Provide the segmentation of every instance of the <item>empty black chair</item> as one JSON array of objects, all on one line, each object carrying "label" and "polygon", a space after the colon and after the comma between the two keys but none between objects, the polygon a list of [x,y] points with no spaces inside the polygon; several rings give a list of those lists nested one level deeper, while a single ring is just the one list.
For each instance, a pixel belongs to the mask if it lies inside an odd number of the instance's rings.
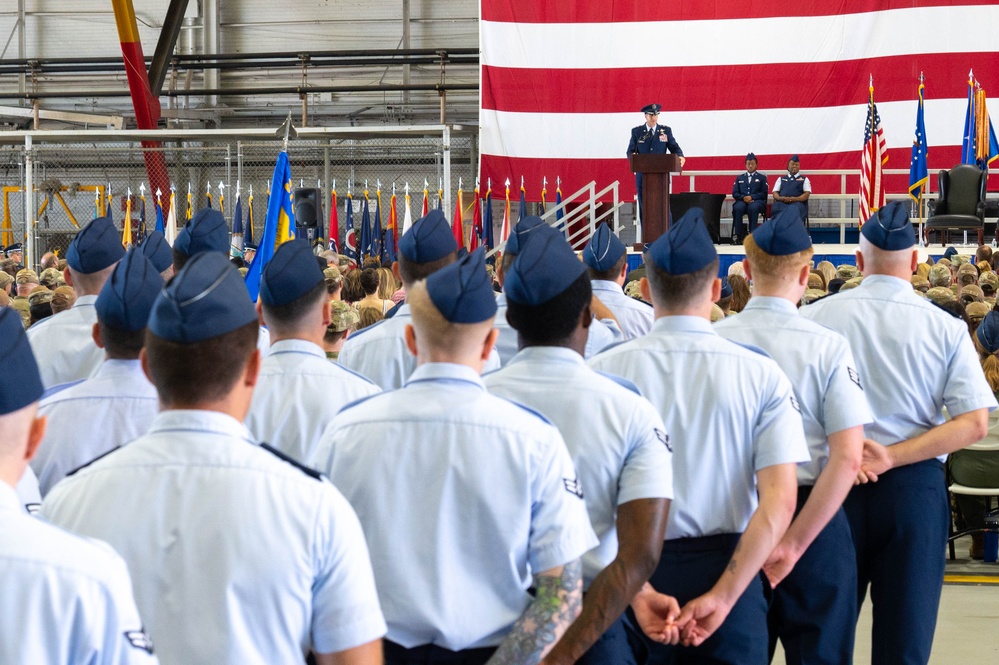
[{"label": "empty black chair", "polygon": [[939,172],[939,198],[935,205],[930,202],[930,215],[926,223],[926,238],[928,242],[931,230],[941,232],[941,243],[949,242],[949,230],[964,230],[966,245],[968,231],[976,231],[979,245],[983,243],[984,225],[986,173],[974,165],[961,164],[948,171],[944,170]]}]

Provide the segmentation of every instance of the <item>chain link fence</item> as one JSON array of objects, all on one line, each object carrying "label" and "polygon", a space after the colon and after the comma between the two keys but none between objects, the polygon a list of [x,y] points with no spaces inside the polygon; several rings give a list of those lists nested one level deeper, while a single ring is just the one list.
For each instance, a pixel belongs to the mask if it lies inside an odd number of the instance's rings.
[{"label": "chain link fence", "polygon": [[[189,190],[192,212],[208,205],[221,210],[232,228],[238,183],[241,197],[241,223],[249,223],[249,195],[253,191],[253,238],[259,238],[265,223],[267,191],[283,141],[227,140],[167,143],[156,149],[143,148],[138,142],[76,143],[38,143],[37,137],[29,158],[24,145],[0,146],[0,183],[3,189],[2,245],[26,241],[25,189],[28,162],[32,169],[34,221],[34,261],[50,250],[62,254],[79,228],[98,215],[109,211],[118,227],[123,228],[127,195],[130,190],[133,239],[144,229],[155,229],[155,192],[151,192],[143,154],[149,150],[163,152],[170,180],[176,189],[176,205],[179,225],[187,218]],[[381,182],[382,224],[387,225],[393,184],[397,194],[396,211],[400,226],[404,215],[404,191],[408,182],[414,218],[419,216],[425,181],[430,187],[432,205],[436,205],[439,187],[450,191],[443,204],[449,218],[460,179],[466,192],[472,189],[478,161],[477,138],[474,134],[451,134],[446,147],[444,136],[394,136],[390,134],[359,138],[332,138],[292,140],[287,144],[294,186],[320,189],[319,226],[328,227],[331,187],[336,185],[341,242],[345,236],[344,204],[349,186],[359,212],[366,183],[373,206],[377,184]],[[160,192],[165,217],[169,206],[169,192]],[[145,206],[139,195],[144,186]],[[360,223],[360,215],[354,215],[355,225]]]}]

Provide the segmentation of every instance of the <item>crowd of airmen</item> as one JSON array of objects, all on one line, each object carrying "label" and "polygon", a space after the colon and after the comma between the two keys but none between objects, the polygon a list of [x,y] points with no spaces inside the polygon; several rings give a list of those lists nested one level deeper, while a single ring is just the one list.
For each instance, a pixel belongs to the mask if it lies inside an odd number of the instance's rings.
[{"label": "crowd of airmen", "polygon": [[813,277],[811,240],[795,207],[780,211],[746,238],[743,268],[754,294],[739,314],[711,324],[722,290],[718,256],[697,208],[645,249],[643,276],[625,291],[627,251],[610,229],[601,226],[579,257],[560,233],[532,216],[518,223],[491,275],[481,251],[460,254],[446,218],[433,210],[400,238],[396,272],[406,301],[385,321],[347,337],[335,363],[322,347],[338,306],[308,242],[284,242],[263,269],[256,304],[228,256],[228,233],[220,212],[204,209],[186,224],[171,248],[157,233],[126,253],[110,218],[92,220],[70,243],[62,276],[75,297],[72,307],[29,326],[12,305],[0,313],[0,663],[449,663],[769,663],[780,640],[788,663],[852,663],[856,618],[868,592],[873,603],[872,663],[927,663],[941,592],[949,515],[942,459],[983,437],[995,402],[966,326],[912,289],[916,239],[904,205],[892,203],[864,224],[856,264],[865,279],[856,287],[799,307]]}]

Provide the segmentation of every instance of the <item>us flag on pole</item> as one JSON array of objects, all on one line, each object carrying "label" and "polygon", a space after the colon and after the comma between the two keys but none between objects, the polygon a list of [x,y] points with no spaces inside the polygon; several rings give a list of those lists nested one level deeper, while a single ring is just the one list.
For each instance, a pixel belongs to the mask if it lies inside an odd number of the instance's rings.
[{"label": "us flag on pole", "polygon": [[869,99],[867,119],[865,123],[864,144],[863,148],[861,172],[859,216],[860,225],[865,223],[873,213],[885,204],[885,194],[883,180],[883,166],[888,160],[887,147],[881,122],[874,100],[873,78],[869,86]]}]

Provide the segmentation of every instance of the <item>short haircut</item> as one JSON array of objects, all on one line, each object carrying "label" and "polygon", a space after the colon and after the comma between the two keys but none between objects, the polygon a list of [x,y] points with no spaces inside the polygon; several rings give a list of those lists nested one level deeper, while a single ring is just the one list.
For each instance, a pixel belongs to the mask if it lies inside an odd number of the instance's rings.
[{"label": "short haircut", "polygon": [[401,278],[404,284],[408,286],[414,284],[418,281],[425,279],[438,270],[447,266],[456,261],[457,257],[457,250],[437,260],[424,263],[417,263],[409,260],[404,256],[400,254],[398,258],[399,272]]},{"label": "short haircut", "polygon": [[376,268],[366,267],[361,271],[360,282],[365,295],[372,295],[377,293],[379,285],[379,276]]},{"label": "short haircut", "polygon": [[335,279],[327,277],[324,280],[326,286],[327,294],[332,295],[340,291],[343,285],[343,276],[341,275],[340,277]]},{"label": "short haircut", "polygon": [[330,344],[335,344],[341,340],[347,333],[350,329],[346,329],[341,331],[332,331],[327,328],[324,334],[324,342]]},{"label": "short haircut", "polygon": [[225,397],[231,392],[242,375],[257,344],[260,326],[256,320],[228,333],[201,341],[188,344],[170,341],[160,337],[147,330],[146,337],[146,352],[150,376],[162,404],[168,406],[177,404],[192,405],[216,401]]},{"label": "short haircut", "polygon": [[115,263],[103,269],[93,273],[80,273],[69,267],[70,274],[77,296],[86,295],[99,295],[102,288],[111,275],[117,265],[117,261]]},{"label": "short haircut", "polygon": [[376,268],[381,267],[380,259],[373,257],[368,257],[363,260],[362,264],[362,268]]},{"label": "short haircut", "polygon": [[146,334],[146,327],[135,331],[131,331],[107,325],[99,320],[99,329],[102,344],[109,358],[121,360],[134,360],[138,358],[141,350],[145,344]]},{"label": "short haircut", "polygon": [[277,306],[269,305],[261,299],[262,308],[265,320],[269,328],[273,328],[278,333],[285,334],[297,331],[319,305],[327,300],[327,292],[325,280],[289,303]]},{"label": "short haircut", "polygon": [[53,315],[53,313],[50,302],[44,302],[29,306],[30,322],[32,325],[40,321]]},{"label": "short haircut", "polygon": [[482,322],[471,324],[454,323],[447,320],[441,312],[437,309],[429,295],[424,281],[419,281],[413,285],[408,294],[408,299],[411,309],[413,325],[418,334],[418,344],[444,352],[458,354],[466,352],[483,343],[493,327],[494,316]]},{"label": "short haircut", "polygon": [[808,265],[814,253],[813,247],[809,247],[796,253],[778,256],[769,254],[759,247],[752,235],[748,235],[744,242],[744,250],[754,272],[767,276],[783,276],[791,272],[798,272],[802,266]]},{"label": "short haircut", "polygon": [[975,262],[979,263],[983,261],[991,261],[992,256],[993,252],[992,248],[987,245],[981,245],[976,251],[976,258]]},{"label": "short haircut", "polygon": [[524,305],[507,299],[507,319],[511,326],[516,329],[524,343],[529,346],[549,346],[564,343],[576,329],[583,309],[591,302],[592,288],[587,274],[581,274],[566,290],[545,302],[538,305]]},{"label": "short haircut", "polygon": [[616,281],[623,267],[627,260],[627,253],[625,252],[615,264],[612,268],[601,272],[587,265],[586,269],[588,275],[591,280],[595,280]]},{"label": "short haircut", "polygon": [[172,248],[172,254],[173,266],[175,273],[180,271],[189,260],[191,258],[186,253],[182,252],[175,248]]},{"label": "short haircut", "polygon": [[719,260],[716,256],[708,265],[691,273],[680,275],[673,275],[661,269],[653,262],[647,260],[647,275],[654,304],[660,305],[669,310],[675,310],[683,308],[694,303],[708,285],[717,277],[719,266]]}]

